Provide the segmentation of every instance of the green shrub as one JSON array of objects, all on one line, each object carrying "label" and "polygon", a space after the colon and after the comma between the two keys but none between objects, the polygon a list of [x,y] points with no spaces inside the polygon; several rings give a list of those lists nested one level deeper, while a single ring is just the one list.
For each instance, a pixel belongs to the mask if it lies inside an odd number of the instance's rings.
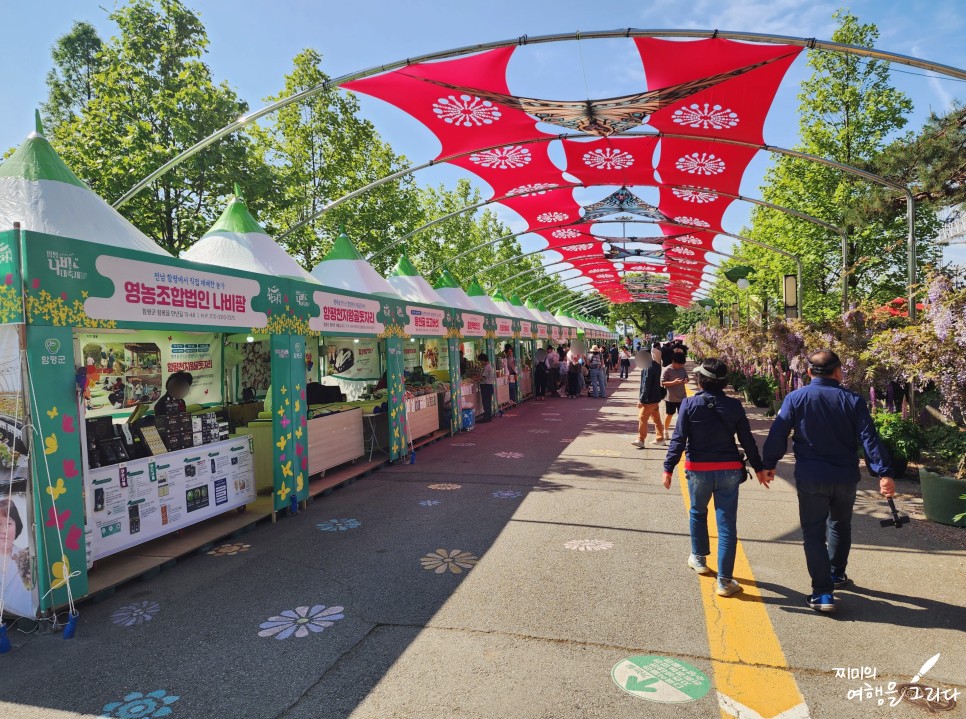
[{"label": "green shrub", "polygon": [[915,460],[919,459],[926,441],[923,431],[914,421],[903,418],[901,414],[888,412],[878,412],[873,415],[873,419],[880,436],[894,457],[909,460]]},{"label": "green shrub", "polygon": [[966,432],[961,427],[938,424],[924,430],[924,452],[927,464],[934,466],[945,474],[955,476],[959,465],[966,456]]}]

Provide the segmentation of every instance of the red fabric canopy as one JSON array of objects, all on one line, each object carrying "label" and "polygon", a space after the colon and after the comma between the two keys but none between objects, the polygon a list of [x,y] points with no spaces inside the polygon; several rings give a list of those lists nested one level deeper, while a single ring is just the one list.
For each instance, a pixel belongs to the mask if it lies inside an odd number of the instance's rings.
[{"label": "red fabric canopy", "polygon": [[511,145],[490,150],[483,150],[451,161],[450,163],[470,171],[489,184],[496,197],[536,190],[567,184],[563,179],[561,170],[550,160],[547,143],[532,143],[524,145]]},{"label": "red fabric canopy", "polygon": [[639,38],[634,40],[644,65],[648,88],[653,90],[763,63],[767,64],[714,85],[652,114],[648,122],[657,129],[670,133],[720,136],[761,144],[764,121],[785,73],[801,51],[800,47],[781,45],[760,45],[721,39],[710,39],[685,42],[652,38]]},{"label": "red fabric canopy", "polygon": [[480,97],[472,92],[455,90],[448,86],[477,88],[507,94],[506,68],[516,47],[506,47],[492,50],[468,57],[445,61],[412,65],[387,73],[344,83],[343,88],[377,97],[403,110],[424,124],[439,140],[442,147],[437,159],[500,144],[521,141],[544,135],[536,127],[536,120],[525,112]]},{"label": "red fabric canopy", "polygon": [[[665,138],[661,141],[660,157],[656,168],[662,184],[705,187],[736,195],[739,191],[743,173],[756,153],[757,149],[703,140],[688,140]],[[716,203],[688,203],[700,208],[721,204],[727,198],[720,198]]]},{"label": "red fabric canopy", "polygon": [[583,185],[608,185],[625,186],[654,184],[653,157],[658,138],[644,136],[637,138],[606,138],[589,141],[573,140],[561,140],[567,161],[567,172],[578,179]]}]

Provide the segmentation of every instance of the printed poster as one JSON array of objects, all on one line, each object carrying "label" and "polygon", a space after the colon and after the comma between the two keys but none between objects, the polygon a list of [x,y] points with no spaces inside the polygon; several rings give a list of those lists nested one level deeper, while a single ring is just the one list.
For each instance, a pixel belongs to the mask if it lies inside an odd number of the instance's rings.
[{"label": "printed poster", "polygon": [[326,356],[326,369],[325,374],[340,379],[356,381],[371,380],[378,380],[381,376],[379,365],[379,345],[377,339],[324,338],[324,349]]},{"label": "printed poster", "polygon": [[139,403],[155,403],[164,394],[167,377],[179,370],[191,373],[193,380],[191,391],[185,400],[186,404],[214,405],[222,402],[222,351],[221,336],[213,333],[170,332],[154,330],[138,330],[124,333],[103,333],[94,332],[76,333],[76,363],[87,367],[87,387],[85,393],[86,417],[109,415],[122,416],[130,413]]}]

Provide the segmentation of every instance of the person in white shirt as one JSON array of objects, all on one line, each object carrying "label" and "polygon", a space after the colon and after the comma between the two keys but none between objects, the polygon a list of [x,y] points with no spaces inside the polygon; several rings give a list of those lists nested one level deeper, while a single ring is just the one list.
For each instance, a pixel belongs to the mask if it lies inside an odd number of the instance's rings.
[{"label": "person in white shirt", "polygon": [[24,526],[19,512],[10,495],[3,493],[0,497],[0,578],[2,582],[0,589],[2,593],[4,611],[27,617],[35,617],[36,605],[32,592],[28,589],[20,572],[21,560],[29,550],[25,548],[18,550],[15,543],[24,531]]}]

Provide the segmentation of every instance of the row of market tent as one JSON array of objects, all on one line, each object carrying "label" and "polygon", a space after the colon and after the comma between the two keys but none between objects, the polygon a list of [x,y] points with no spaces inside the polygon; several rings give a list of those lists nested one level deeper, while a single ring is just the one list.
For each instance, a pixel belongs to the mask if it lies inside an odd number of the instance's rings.
[{"label": "row of market tent", "polygon": [[[445,379],[451,397],[448,427],[440,421],[440,433],[462,429],[461,352],[464,344],[493,356],[508,343],[519,361],[537,350],[582,338],[594,341],[614,337],[604,326],[495,292],[490,297],[475,280],[464,290],[448,270],[431,287],[403,253],[389,277],[383,278],[360,255],[344,232],[310,274],[265,232],[237,194],[211,229],[180,258],[175,258],[122,217],[72,173],[44,138],[39,126],[0,169],[0,360],[21,361],[24,386],[4,388],[0,415],[15,430],[4,437],[13,460],[0,500],[20,503],[19,512],[34,519],[17,538],[16,550],[29,552],[34,573],[21,579],[32,603],[18,606],[12,590],[0,605],[8,613],[37,616],[74,603],[105,583],[88,577],[96,562],[138,555],[138,546],[230,510],[253,505],[258,488],[270,492],[270,512],[293,511],[310,496],[310,483],[330,469],[347,446],[362,447],[363,415],[374,438],[373,417],[383,415],[389,461],[408,457],[413,450],[413,427],[420,417],[438,412],[432,397],[412,397],[406,383],[410,348],[434,342],[435,351],[446,356],[434,378]],[[306,391],[327,381],[319,369],[329,340],[378,343],[384,395],[315,409]],[[238,434],[206,425],[208,410],[239,396],[241,387],[230,388],[229,354],[258,338],[264,342],[271,380],[262,411]],[[130,423],[166,386],[165,379],[182,370],[195,373],[187,405],[197,407],[180,437],[168,418],[148,416],[161,434]],[[92,395],[111,397],[108,404],[94,412]],[[365,453],[354,449],[346,457],[353,459]]]}]

